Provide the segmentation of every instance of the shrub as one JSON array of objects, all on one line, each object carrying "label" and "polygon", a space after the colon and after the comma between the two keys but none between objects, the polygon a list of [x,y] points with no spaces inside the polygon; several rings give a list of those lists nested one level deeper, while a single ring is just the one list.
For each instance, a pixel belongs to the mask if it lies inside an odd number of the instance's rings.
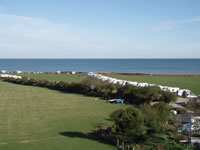
[{"label": "shrub", "polygon": [[80,83],[69,83],[61,81],[57,81],[57,82],[53,81],[43,80],[30,79],[26,78],[18,79],[9,78],[5,78],[4,81],[12,82],[13,83],[26,85],[30,85],[49,88],[66,92],[76,93],[93,96],[100,97],[105,98],[103,99],[119,98],[123,98],[125,99],[125,103],[135,105],[139,105],[143,103],[149,103],[153,101],[161,101],[168,102],[176,100],[176,96],[173,93],[162,91],[157,87],[148,87],[138,88],[132,85],[125,85],[127,86],[118,85],[102,81],[93,77],[89,77],[85,79]]},{"label": "shrub", "polygon": [[117,139],[119,139],[128,143],[138,143],[143,139],[146,132],[146,128],[145,128],[142,116],[142,114],[139,109],[138,109],[134,107],[130,107],[126,109],[120,109],[113,112],[110,116],[111,119],[114,123],[112,130]]},{"label": "shrub", "polygon": [[148,87],[138,88],[132,85],[127,85],[118,89],[118,96],[124,98],[126,103],[135,105],[139,105],[143,103],[149,103],[153,101],[160,101],[161,97],[161,94],[162,92],[159,87]]},{"label": "shrub", "polygon": [[170,119],[171,119],[172,116],[169,109],[169,105],[168,104],[163,102],[160,102],[156,104],[152,107],[158,112],[157,118],[158,116],[159,121],[164,123]]},{"label": "shrub", "polygon": [[168,103],[172,101],[176,101],[176,97],[177,98],[175,94],[168,91],[162,91],[161,95],[160,100],[161,101]]}]

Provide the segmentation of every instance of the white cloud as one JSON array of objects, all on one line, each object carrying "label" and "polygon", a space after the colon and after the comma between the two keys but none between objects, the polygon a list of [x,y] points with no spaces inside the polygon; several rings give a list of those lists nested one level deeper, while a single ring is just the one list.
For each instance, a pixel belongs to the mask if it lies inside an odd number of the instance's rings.
[{"label": "white cloud", "polygon": [[164,22],[159,25],[153,27],[152,29],[155,30],[159,31],[164,30],[169,30],[177,28],[179,26],[189,23],[195,23],[200,22],[200,17],[194,17],[192,18],[180,20],[173,20]]},{"label": "white cloud", "polygon": [[18,16],[13,14],[10,14],[0,13],[1,20],[2,18],[5,22],[5,20],[15,21],[19,23],[28,23],[36,25],[43,25],[49,23],[49,22],[42,19],[35,18],[22,16]]},{"label": "white cloud", "polygon": [[36,18],[6,14],[0,12],[0,45],[1,57],[29,57],[27,58],[42,57],[40,58],[49,57],[72,58],[79,57],[112,57],[112,52],[121,52],[121,48],[126,48],[128,43],[123,43],[119,40],[115,39],[111,39],[104,37],[98,36],[98,35],[86,30],[66,24],[58,24],[45,20]]},{"label": "white cloud", "polygon": [[157,31],[162,30],[169,30],[175,28],[177,25],[177,23],[173,21],[168,21],[166,22],[160,24],[160,25],[153,27],[153,30],[159,30]]},{"label": "white cloud", "polygon": [[179,22],[186,23],[191,23],[200,22],[200,17],[192,17],[194,18],[186,19]]},{"label": "white cloud", "polygon": [[[136,34],[131,36],[136,40],[132,40],[130,35],[128,38],[120,36],[106,36],[110,33],[98,33],[98,29],[94,31],[70,24],[60,24],[49,21],[44,19],[21,16],[10,14],[0,13],[0,57],[3,58],[150,58],[171,57],[181,57],[186,54],[188,50],[183,50],[186,52],[181,52],[183,47],[185,47],[185,43],[183,44],[175,44],[179,46],[179,50],[174,51],[173,44],[169,49],[171,50],[161,51],[164,46],[161,39],[157,39],[149,34],[149,36],[142,37],[137,39],[136,37],[141,35]],[[173,21],[170,21],[163,23],[161,27],[156,29],[163,30],[167,30],[175,28],[177,26],[177,22]],[[197,56],[195,55],[200,53],[196,51],[197,45],[189,47],[192,55]],[[198,17],[188,20],[188,22],[194,22],[198,21]],[[170,45],[170,41],[166,45]],[[173,52],[173,56],[170,52],[169,51]]]}]

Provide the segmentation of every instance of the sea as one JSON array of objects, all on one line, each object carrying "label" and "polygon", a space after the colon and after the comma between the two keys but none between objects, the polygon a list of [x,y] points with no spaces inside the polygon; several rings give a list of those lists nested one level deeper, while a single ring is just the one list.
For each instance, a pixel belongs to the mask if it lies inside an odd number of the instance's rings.
[{"label": "sea", "polygon": [[18,71],[16,70],[25,71],[67,71],[88,72],[114,72],[133,73],[156,74],[200,74],[200,59],[0,59],[0,70],[13,71]]}]

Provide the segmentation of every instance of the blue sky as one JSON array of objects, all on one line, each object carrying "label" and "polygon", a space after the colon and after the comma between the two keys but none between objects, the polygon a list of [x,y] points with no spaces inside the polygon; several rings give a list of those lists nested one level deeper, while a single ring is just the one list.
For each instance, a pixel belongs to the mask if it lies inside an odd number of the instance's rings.
[{"label": "blue sky", "polygon": [[0,0],[0,46],[1,58],[200,58],[200,1],[198,0],[126,0],[37,0],[32,1],[22,0]]}]

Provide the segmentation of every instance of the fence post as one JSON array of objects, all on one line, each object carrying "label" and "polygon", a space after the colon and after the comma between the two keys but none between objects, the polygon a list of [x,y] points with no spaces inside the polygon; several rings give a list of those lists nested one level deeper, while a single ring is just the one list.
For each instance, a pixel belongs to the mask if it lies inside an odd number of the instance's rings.
[{"label": "fence post", "polygon": [[126,150],[124,148],[125,144],[124,146],[124,140],[122,143],[122,150]]},{"label": "fence post", "polygon": [[133,144],[132,150],[136,150],[135,149]]},{"label": "fence post", "polygon": [[117,146],[119,149],[119,139],[117,139]]}]

